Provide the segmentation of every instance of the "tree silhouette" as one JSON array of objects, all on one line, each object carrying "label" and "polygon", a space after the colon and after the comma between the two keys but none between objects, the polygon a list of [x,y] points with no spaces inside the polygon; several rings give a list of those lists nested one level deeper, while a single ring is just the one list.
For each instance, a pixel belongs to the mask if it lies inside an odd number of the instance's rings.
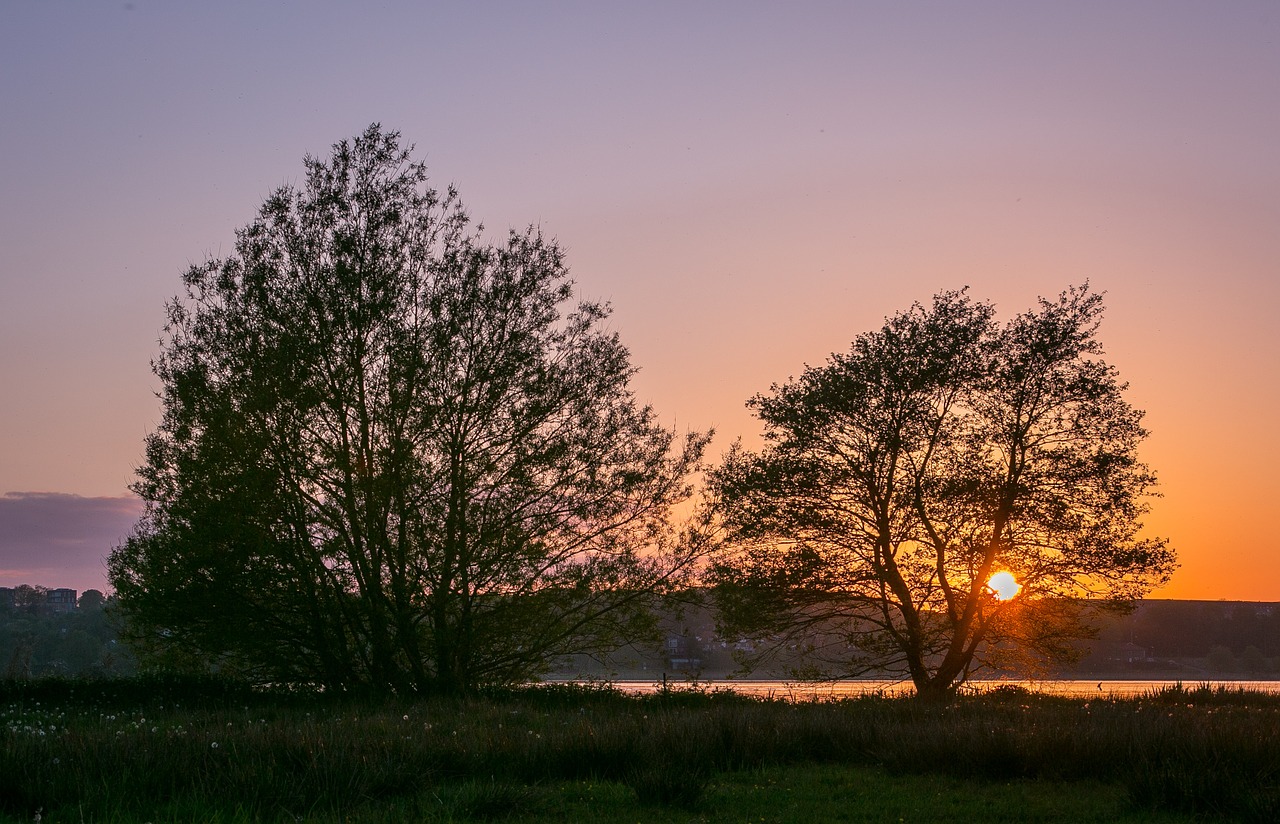
[{"label": "tree silhouette", "polygon": [[106,598],[100,590],[94,589],[88,589],[83,592],[78,600],[77,605],[79,609],[88,611],[101,610],[104,606],[106,602]]},{"label": "tree silhouette", "polygon": [[[1008,655],[1030,653],[1041,660],[1069,655],[1068,638],[1088,632],[1082,599],[1132,599],[1169,576],[1175,559],[1163,540],[1139,538],[1140,519],[1156,479],[1135,453],[1144,435],[1140,413],[1125,402],[1116,370],[1101,360],[1096,333],[1104,305],[1086,284],[998,326],[992,307],[961,292],[940,293],[928,308],[917,305],[887,320],[882,329],[858,336],[850,350],[749,402],[765,426],[766,447],[757,454],[736,446],[711,478],[731,548],[714,568],[724,632],[773,640],[765,649],[788,652],[802,671],[844,676],[887,671],[908,675],[921,695],[945,696],[977,667]],[[1024,588],[1017,597],[1001,602],[987,584],[993,572],[1010,571]]]},{"label": "tree silhouette", "polygon": [[150,439],[136,491],[149,505],[141,529],[111,556],[111,577],[138,643],[171,665],[215,665],[254,678],[400,690],[466,690],[483,683],[520,681],[543,671],[557,655],[603,650],[645,626],[647,601],[689,569],[694,552],[669,525],[669,508],[691,494],[688,482],[710,434],[675,435],[634,399],[627,385],[635,370],[617,335],[607,331],[608,305],[575,300],[560,248],[530,228],[496,244],[483,243],[452,189],[438,193],[394,133],[373,125],[354,141],[337,143],[329,160],[306,158],[306,183],[276,191],[238,236],[233,256],[192,267],[185,276],[185,297],[173,300],[155,370],[163,386],[164,419]]}]

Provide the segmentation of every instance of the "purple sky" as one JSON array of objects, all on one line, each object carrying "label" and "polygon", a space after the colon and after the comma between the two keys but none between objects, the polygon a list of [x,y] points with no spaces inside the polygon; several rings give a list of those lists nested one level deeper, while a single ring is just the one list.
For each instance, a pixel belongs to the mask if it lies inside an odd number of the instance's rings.
[{"label": "purple sky", "polygon": [[[149,366],[169,298],[187,264],[230,251],[234,234],[275,186],[301,177],[301,160],[379,120],[417,145],[440,186],[456,182],[472,213],[496,233],[534,222],[564,244],[582,295],[612,300],[615,326],[634,353],[638,393],[677,426],[717,426],[714,454],[759,432],[742,401],[835,351],[910,302],[967,284],[1008,315],[1085,278],[1108,295],[1102,338],[1153,430],[1145,455],[1161,475],[1164,494],[1149,522],[1181,550],[1183,567],[1163,596],[1280,600],[1280,541],[1268,525],[1279,494],[1276,413],[1280,401],[1280,99],[1280,6],[1266,2],[673,3],[151,2],[97,4],[14,0],[0,11],[0,411],[0,491],[68,495],[0,498],[0,568],[43,585],[74,585],[72,553],[57,555],[60,525],[100,518],[76,539],[102,555],[120,534],[120,509],[92,502],[123,497],[158,413]],[[26,510],[47,512],[25,532],[8,523]]]},{"label": "purple sky", "polygon": [[89,498],[62,493],[10,493],[0,498],[0,586],[12,587],[24,583],[73,588],[81,591],[92,588],[103,589],[105,558],[110,548],[128,536],[142,509],[141,501],[132,497],[105,497]]}]

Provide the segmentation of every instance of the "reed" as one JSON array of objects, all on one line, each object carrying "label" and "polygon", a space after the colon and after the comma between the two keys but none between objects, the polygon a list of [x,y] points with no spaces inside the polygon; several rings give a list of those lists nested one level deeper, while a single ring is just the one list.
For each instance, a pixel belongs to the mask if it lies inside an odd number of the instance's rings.
[{"label": "reed", "polygon": [[564,781],[609,782],[631,788],[638,803],[695,807],[719,774],[802,764],[847,765],[901,775],[933,775],[992,782],[1019,780],[1093,781],[1122,786],[1133,808],[1243,821],[1280,821],[1280,697],[1222,689],[1177,688],[1132,699],[1079,700],[1008,690],[932,704],[905,698],[868,697],[828,702],[786,702],[691,690],[635,698],[605,688],[549,687],[497,691],[469,698],[412,700],[252,690],[226,682],[152,681],[91,683],[41,682],[0,684],[0,815],[26,822],[40,809],[45,820],[126,820],[158,810],[206,810],[205,818],[291,821],[398,805],[455,820],[500,818],[536,807],[542,789]]}]

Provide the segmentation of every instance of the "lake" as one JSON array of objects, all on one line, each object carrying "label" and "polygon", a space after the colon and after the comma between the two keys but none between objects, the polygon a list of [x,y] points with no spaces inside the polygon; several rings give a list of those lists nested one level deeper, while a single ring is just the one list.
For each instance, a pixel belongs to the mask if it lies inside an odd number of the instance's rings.
[{"label": "lake", "polygon": [[[1098,696],[1134,697],[1180,684],[1191,690],[1205,684],[1212,686],[1280,694],[1280,681],[1238,680],[1179,681],[1173,680],[1006,680],[975,680],[967,683],[966,690],[981,692],[1008,686],[1015,686],[1046,694],[1080,697]],[[805,700],[817,700],[850,697],[874,693],[899,694],[911,691],[910,682],[883,680],[847,680],[831,682],[791,682],[779,680],[704,680],[693,682],[670,679],[667,686],[672,690],[688,689],[695,685],[701,689],[727,689],[747,695]],[[612,682],[621,691],[637,694],[653,693],[662,690],[662,681],[629,680]]]}]

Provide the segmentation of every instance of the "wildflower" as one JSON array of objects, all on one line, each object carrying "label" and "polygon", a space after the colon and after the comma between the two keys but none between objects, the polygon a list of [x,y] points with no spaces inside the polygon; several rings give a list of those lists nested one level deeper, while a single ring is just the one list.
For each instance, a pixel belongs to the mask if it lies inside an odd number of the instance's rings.
[{"label": "wildflower", "polygon": [[220,745],[216,742],[212,742],[211,744],[211,748],[213,749],[217,749]]}]

